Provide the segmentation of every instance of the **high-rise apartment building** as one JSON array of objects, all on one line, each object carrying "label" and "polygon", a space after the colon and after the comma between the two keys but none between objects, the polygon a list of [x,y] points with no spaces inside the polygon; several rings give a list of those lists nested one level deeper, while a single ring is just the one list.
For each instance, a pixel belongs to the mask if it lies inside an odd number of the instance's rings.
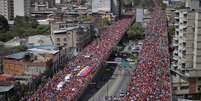
[{"label": "high-rise apartment building", "polygon": [[6,19],[11,20],[14,18],[14,13],[13,4],[13,0],[0,0],[0,14],[4,16]]},{"label": "high-rise apartment building", "polygon": [[13,17],[20,16],[29,16],[30,14],[30,8],[31,4],[30,0],[0,0],[0,14],[2,15],[9,20],[13,20],[15,18]]},{"label": "high-rise apartment building", "polygon": [[177,95],[185,97],[183,98],[200,99],[201,97],[201,47],[201,9],[200,11],[201,4],[200,0],[187,0],[186,3],[186,7],[188,8],[179,9],[175,10],[175,23],[174,25],[176,29],[175,34],[173,38],[173,44],[172,44],[174,48],[171,69],[173,71],[172,81],[174,94]]},{"label": "high-rise apartment building", "polygon": [[29,0],[14,0],[14,17],[19,16],[29,16],[30,15],[30,11],[31,7],[30,9],[31,5],[31,1]]}]

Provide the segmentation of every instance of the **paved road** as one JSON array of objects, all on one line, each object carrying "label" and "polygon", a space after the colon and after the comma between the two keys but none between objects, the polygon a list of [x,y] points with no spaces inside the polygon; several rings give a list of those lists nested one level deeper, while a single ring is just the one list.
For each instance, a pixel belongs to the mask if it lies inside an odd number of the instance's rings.
[{"label": "paved road", "polygon": [[[130,79],[129,72],[127,71],[131,71],[131,69],[129,70],[122,69],[118,67],[117,67],[113,75],[109,81],[93,96],[88,100],[91,101],[104,101],[105,96],[119,96],[120,93],[120,89],[127,89],[127,84],[129,83]],[[134,65],[133,67],[135,67]]]}]

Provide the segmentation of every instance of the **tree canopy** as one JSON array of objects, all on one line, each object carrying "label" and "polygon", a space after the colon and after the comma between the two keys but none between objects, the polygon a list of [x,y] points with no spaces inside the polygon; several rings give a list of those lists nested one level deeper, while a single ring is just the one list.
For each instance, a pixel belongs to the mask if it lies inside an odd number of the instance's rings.
[{"label": "tree canopy", "polygon": [[[20,37],[24,37],[37,34],[41,34],[45,33],[49,31],[49,26],[47,25],[39,25],[36,19],[31,17],[25,16],[16,16],[14,20],[14,25],[9,29],[11,30],[1,31],[0,32],[0,41],[6,42],[6,41],[10,40],[15,37],[17,36]],[[0,27],[1,25],[1,21],[0,22]],[[0,18],[1,19],[1,16]]]},{"label": "tree canopy", "polygon": [[136,23],[132,25],[129,29],[127,33],[128,33],[128,38],[131,40],[142,39],[144,36],[144,30],[141,24],[140,23]]},{"label": "tree canopy", "polygon": [[0,15],[0,32],[5,32],[9,30],[9,27],[8,22],[6,18],[4,16]]}]

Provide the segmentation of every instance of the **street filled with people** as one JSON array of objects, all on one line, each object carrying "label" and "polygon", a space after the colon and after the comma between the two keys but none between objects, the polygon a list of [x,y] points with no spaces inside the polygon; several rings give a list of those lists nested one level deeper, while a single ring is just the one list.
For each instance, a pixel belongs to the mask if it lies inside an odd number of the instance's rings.
[{"label": "street filled with people", "polygon": [[167,24],[165,16],[165,12],[161,10],[159,6],[158,7],[156,1],[155,3],[156,7],[154,9],[153,7],[152,17],[148,25],[148,28],[145,34],[145,37],[142,48],[139,55],[139,61],[136,68],[132,73],[130,85],[129,83],[128,88],[128,96],[123,100],[126,101],[171,101],[171,84],[169,70],[169,66],[170,62],[169,57],[168,47],[167,28]]},{"label": "street filled with people", "polygon": [[[97,72],[103,65],[110,55],[111,51],[112,48],[117,45],[125,33],[125,32],[131,24],[133,21],[133,17],[126,17],[124,18],[119,20],[115,22],[111,25],[101,34],[100,38],[97,39],[92,42],[78,54],[75,58],[66,65],[63,71],[61,71],[54,75],[52,79],[48,81],[45,85],[39,88],[34,95],[28,98],[28,101],[72,101],[77,100],[86,88],[94,76],[93,74]],[[88,68],[92,66],[94,67],[92,68]]]}]

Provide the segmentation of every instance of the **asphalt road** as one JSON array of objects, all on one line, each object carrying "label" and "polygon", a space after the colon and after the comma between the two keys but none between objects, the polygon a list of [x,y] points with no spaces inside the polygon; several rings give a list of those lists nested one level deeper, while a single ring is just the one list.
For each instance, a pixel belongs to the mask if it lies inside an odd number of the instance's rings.
[{"label": "asphalt road", "polygon": [[[130,69],[123,69],[119,67],[118,66],[110,79],[96,94],[89,99],[89,101],[105,101],[104,98],[105,100],[105,96],[119,96],[120,92],[121,89],[126,90],[127,88],[127,86],[130,80],[129,72],[127,71],[130,71],[134,68]],[[134,67],[136,66],[131,66]]]}]

